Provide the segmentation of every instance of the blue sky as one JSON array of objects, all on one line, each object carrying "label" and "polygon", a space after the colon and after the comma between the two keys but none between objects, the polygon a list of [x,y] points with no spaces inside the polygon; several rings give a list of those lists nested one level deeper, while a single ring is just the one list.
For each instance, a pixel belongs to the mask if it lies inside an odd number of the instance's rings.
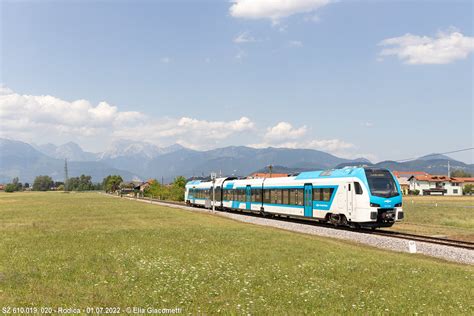
[{"label": "blue sky", "polygon": [[[148,141],[162,146],[177,142],[197,150],[231,145],[240,145],[313,148],[352,158],[363,156],[373,160],[400,159],[473,146],[473,5],[471,1],[356,1],[298,0],[290,7],[282,7],[279,0],[240,0],[235,3],[224,1],[140,1],[1,2],[1,81],[3,85],[0,136],[38,143],[76,141],[88,150],[99,151],[115,139],[124,138]],[[473,164],[473,151],[452,156]]]}]

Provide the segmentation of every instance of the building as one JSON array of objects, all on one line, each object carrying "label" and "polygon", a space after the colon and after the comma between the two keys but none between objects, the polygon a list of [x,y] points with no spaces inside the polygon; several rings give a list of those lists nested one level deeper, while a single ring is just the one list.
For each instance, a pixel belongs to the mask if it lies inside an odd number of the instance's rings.
[{"label": "building", "polygon": [[403,195],[408,195],[410,190],[410,183],[407,178],[397,178],[398,181]]},{"label": "building", "polygon": [[401,188],[402,192],[402,194],[407,195],[409,194],[410,188],[410,183],[409,178],[416,175],[420,176],[424,176],[429,175],[428,173],[420,171],[393,171],[392,173],[396,176]]},{"label": "building", "polygon": [[410,184],[410,190],[413,191],[418,190],[420,193],[420,195],[462,195],[463,193],[462,187],[460,178],[452,178],[442,175],[431,175],[413,175],[408,179]]},{"label": "building", "polygon": [[157,180],[152,179],[148,179],[148,180],[139,184],[136,188],[137,189],[141,192],[144,192],[152,183],[156,181]]},{"label": "building", "polygon": [[474,178],[472,177],[464,177],[466,178],[460,177],[455,177],[457,178],[452,178],[459,182],[463,191],[464,191],[464,189],[465,185],[469,185],[474,186]]}]

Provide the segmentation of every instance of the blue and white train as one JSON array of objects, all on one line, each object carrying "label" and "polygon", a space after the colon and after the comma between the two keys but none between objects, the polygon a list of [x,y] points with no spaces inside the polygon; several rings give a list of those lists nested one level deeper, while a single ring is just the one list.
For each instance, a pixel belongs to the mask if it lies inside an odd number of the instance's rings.
[{"label": "blue and white train", "polygon": [[295,176],[273,178],[253,179],[217,178],[214,184],[214,195],[212,181],[191,181],[186,184],[185,200],[188,205],[210,208],[214,205],[218,210],[236,210],[254,212],[258,212],[264,215],[282,215],[309,219],[313,219],[338,225],[368,228],[389,227],[404,217],[401,192],[398,182],[391,172],[385,169],[365,167],[348,167],[341,169],[336,169],[323,171],[303,172]]}]

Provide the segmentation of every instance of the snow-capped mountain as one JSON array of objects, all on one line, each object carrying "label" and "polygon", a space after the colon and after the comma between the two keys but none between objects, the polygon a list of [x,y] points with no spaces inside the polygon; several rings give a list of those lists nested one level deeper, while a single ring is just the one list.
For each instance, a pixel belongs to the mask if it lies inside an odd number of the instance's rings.
[{"label": "snow-capped mountain", "polygon": [[70,142],[57,146],[53,144],[49,143],[41,145],[35,145],[34,147],[38,150],[44,154],[57,159],[63,159],[67,158],[70,161],[94,161],[98,159],[98,155],[94,153],[84,151],[79,145],[73,142]]},{"label": "snow-capped mountain", "polygon": [[148,159],[152,159],[162,154],[169,153],[183,148],[177,144],[166,147],[159,147],[151,143],[138,141],[124,140],[119,140],[112,143],[104,152],[100,154],[100,159],[103,160],[113,159],[123,157],[138,157]]}]

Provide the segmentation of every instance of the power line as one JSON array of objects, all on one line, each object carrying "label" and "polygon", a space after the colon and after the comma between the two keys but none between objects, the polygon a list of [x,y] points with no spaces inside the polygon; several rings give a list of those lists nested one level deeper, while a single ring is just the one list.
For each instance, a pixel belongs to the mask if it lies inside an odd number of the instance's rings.
[{"label": "power line", "polygon": [[423,156],[416,157],[404,159],[394,161],[396,162],[403,162],[407,161],[414,160],[421,158],[439,155],[455,153],[462,152],[474,149],[474,147],[469,147],[471,148],[466,148],[452,151],[439,153],[435,153]]}]

